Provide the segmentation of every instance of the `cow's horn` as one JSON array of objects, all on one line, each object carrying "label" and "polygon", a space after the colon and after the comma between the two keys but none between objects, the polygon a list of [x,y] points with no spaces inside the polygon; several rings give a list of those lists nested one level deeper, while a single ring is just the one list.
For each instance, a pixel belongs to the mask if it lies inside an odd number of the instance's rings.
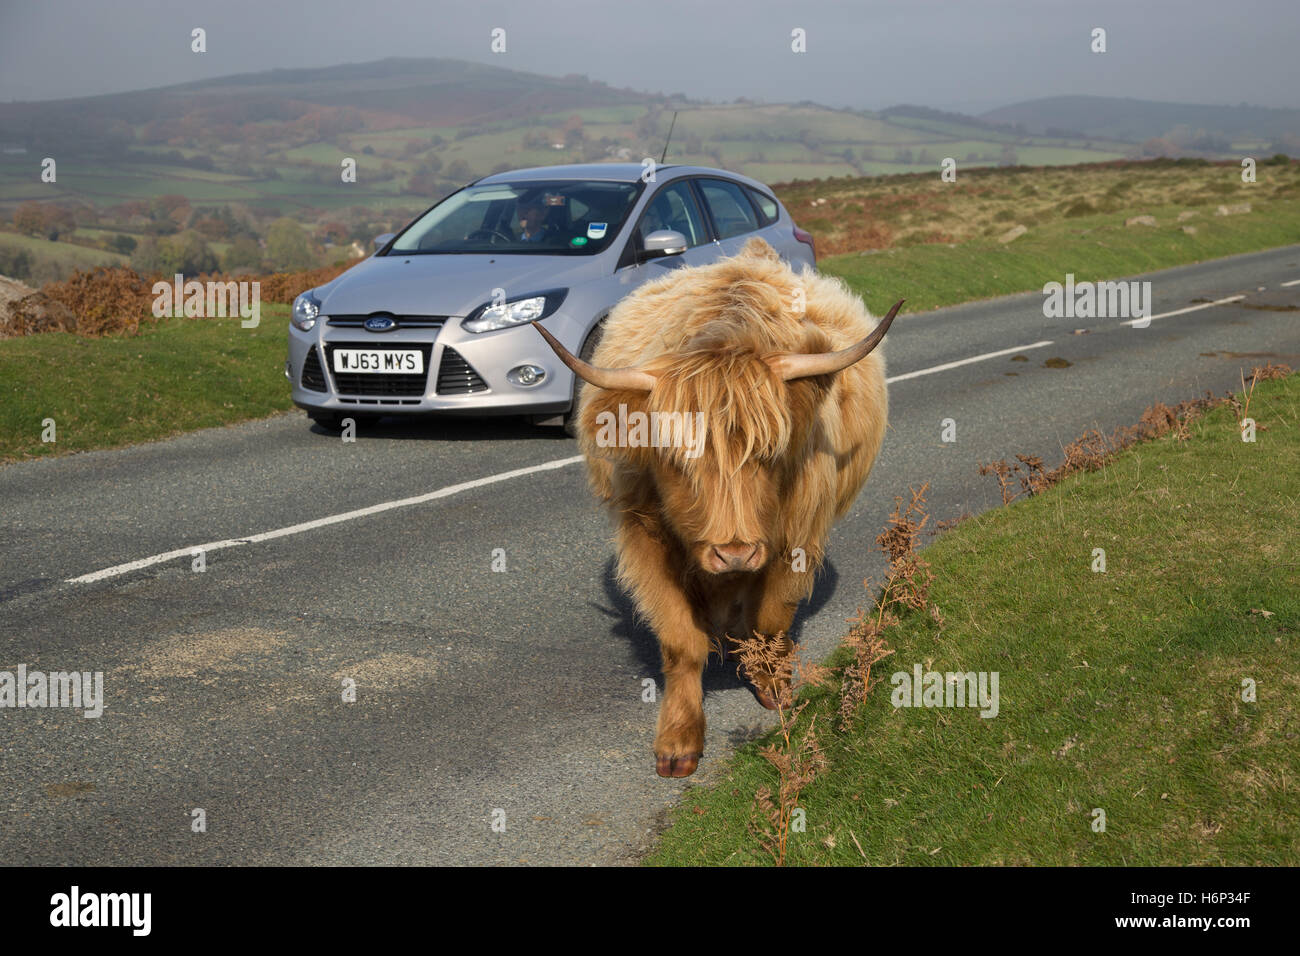
[{"label": "cow's horn", "polygon": [[768,361],[773,370],[785,381],[838,372],[863,359],[877,347],[889,328],[904,300],[898,300],[870,335],[854,345],[838,351],[812,354],[787,353],[771,356]]},{"label": "cow's horn", "polygon": [[647,392],[651,390],[656,382],[655,376],[631,367],[611,369],[594,366],[570,353],[555,337],[539,324],[533,323],[534,328],[541,334],[563,363],[585,382],[603,389],[618,389]]}]

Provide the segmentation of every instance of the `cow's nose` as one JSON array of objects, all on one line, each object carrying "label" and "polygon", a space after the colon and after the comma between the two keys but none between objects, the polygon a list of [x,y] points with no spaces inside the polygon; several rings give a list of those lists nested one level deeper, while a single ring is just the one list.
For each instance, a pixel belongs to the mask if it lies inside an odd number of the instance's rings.
[{"label": "cow's nose", "polygon": [[711,558],[715,570],[719,572],[752,570],[756,569],[760,562],[760,549],[757,544],[739,543],[713,545],[711,553]]}]

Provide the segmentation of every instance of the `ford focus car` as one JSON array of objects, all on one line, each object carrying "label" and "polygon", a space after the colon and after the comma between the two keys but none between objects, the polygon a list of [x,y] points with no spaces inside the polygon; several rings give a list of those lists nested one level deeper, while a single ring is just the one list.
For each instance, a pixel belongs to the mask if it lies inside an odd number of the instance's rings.
[{"label": "ford focus car", "polygon": [[391,415],[525,415],[540,424],[566,425],[576,400],[575,377],[528,325],[539,321],[573,353],[589,358],[599,339],[602,321],[623,296],[669,269],[703,264],[734,254],[753,236],[762,237],[795,266],[815,266],[814,244],[765,185],[746,177],[706,167],[659,166],[650,175],[641,164],[596,164],[535,168],[495,174],[466,186],[425,212],[397,234],[377,237],[375,254],[332,281],[299,295],[293,304],[286,367],[294,401],[322,426],[337,427],[343,419]]}]

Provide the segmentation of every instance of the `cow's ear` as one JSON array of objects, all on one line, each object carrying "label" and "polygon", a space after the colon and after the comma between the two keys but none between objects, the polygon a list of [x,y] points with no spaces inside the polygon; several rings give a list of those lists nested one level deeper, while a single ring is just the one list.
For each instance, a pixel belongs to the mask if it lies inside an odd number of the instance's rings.
[{"label": "cow's ear", "polygon": [[761,258],[779,261],[780,257],[774,248],[766,241],[759,237],[753,237],[747,241],[740,251],[740,255],[746,257]]}]

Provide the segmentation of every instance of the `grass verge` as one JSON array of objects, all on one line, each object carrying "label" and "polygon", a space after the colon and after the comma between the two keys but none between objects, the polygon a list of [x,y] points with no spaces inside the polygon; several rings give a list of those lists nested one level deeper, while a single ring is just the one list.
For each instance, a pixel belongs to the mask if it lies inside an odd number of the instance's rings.
[{"label": "grass verge", "polygon": [[[801,184],[780,191],[798,220],[840,246],[892,244],[878,251],[823,257],[822,271],[842,277],[878,314],[902,296],[911,312],[1039,288],[1072,272],[1078,281],[1107,279],[1300,242],[1300,170],[1300,164],[1262,166],[1259,183],[1241,184],[1239,168],[1159,162],[1044,169],[971,170],[949,185],[930,175]],[[261,277],[264,321],[255,335],[224,322],[185,320],[142,324],[139,338],[80,339],[52,332],[0,340],[0,461],[159,439],[191,428],[233,423],[291,407],[282,377],[284,313],[265,304],[324,280],[330,273]],[[41,444],[39,423],[50,416],[59,424],[59,442]],[[1028,232],[1006,245],[994,238],[1012,224],[1027,224]],[[1251,203],[1251,212],[1215,216],[1219,204]],[[69,308],[84,320],[93,310],[74,297]],[[1157,226],[1124,225],[1135,215],[1153,216]],[[939,235],[956,241],[929,241]]]},{"label": "grass verge", "polygon": [[[1260,426],[1255,444],[1243,442],[1232,406],[1220,406],[1188,425],[1186,441],[1170,435],[1129,449],[1099,471],[1071,476],[1041,494],[958,524],[923,551],[934,575],[929,599],[942,610],[942,625],[921,613],[907,615],[888,635],[896,653],[879,665],[876,683],[847,729],[837,727],[838,691],[811,688],[799,723],[817,720],[819,752],[827,767],[799,794],[807,830],[790,833],[785,859],[790,864],[1295,865],[1300,862],[1300,569],[1294,533],[1300,514],[1300,374],[1256,386],[1248,413]],[[648,863],[655,865],[755,865],[772,859],[755,838],[756,792],[776,789],[777,773],[759,751],[780,741],[770,735],[740,749],[724,781],[686,793]],[[999,672],[999,712],[988,720],[969,708],[893,708],[889,675],[917,665],[930,672]],[[1093,572],[1094,548],[1106,549],[1106,572]],[[1256,686],[1257,703],[1242,700],[1247,678]],[[842,666],[851,654],[842,646],[827,663]],[[1105,832],[1094,831],[1096,808],[1105,811]]]},{"label": "grass verge", "polygon": [[[257,418],[293,407],[283,372],[286,350],[288,306],[262,304],[260,325],[253,329],[242,328],[239,319],[165,319],[142,324],[140,334],[84,338],[60,331],[0,340],[0,460],[34,457],[156,440],[187,431]],[[42,443],[43,420],[54,419],[57,441]]]},{"label": "grass verge", "polygon": [[[1271,202],[1266,215],[1258,212],[1225,216],[1202,212],[1195,218],[1178,224],[1176,216],[1188,210],[1175,206],[1141,210],[1156,217],[1158,226],[1125,226],[1125,219],[1137,214],[1134,210],[1062,220],[1039,226],[1010,243],[981,238],[954,245],[930,244],[827,257],[818,261],[821,272],[843,278],[875,314],[882,314],[897,298],[906,297],[908,313],[1015,293],[1040,290],[1046,281],[1063,281],[1068,272],[1078,281],[1100,281],[1298,243],[1300,239],[1300,200]],[[1184,233],[1182,225],[1194,226],[1195,234]]]}]

